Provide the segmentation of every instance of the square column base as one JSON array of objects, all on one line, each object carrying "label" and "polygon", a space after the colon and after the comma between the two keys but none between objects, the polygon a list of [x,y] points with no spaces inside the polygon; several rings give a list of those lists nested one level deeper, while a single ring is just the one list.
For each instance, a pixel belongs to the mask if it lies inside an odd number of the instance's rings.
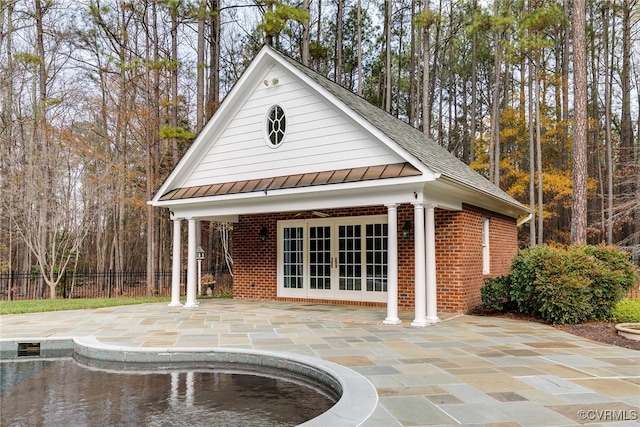
[{"label": "square column base", "polygon": [[182,306],[185,308],[194,308],[199,306],[199,302],[195,301],[197,302],[191,303],[186,303]]},{"label": "square column base", "polygon": [[440,318],[436,316],[437,317],[427,317],[426,320],[428,324],[435,324],[441,322],[441,320]]}]

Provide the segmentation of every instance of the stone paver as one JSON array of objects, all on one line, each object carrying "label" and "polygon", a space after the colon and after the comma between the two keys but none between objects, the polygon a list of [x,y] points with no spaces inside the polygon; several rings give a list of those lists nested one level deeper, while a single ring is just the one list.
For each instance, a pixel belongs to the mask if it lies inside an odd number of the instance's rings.
[{"label": "stone paver", "polygon": [[169,307],[165,304],[151,304],[90,310],[0,316],[0,339],[94,336],[104,343],[137,347],[208,347],[245,348],[293,353],[320,358],[348,367],[368,378],[378,391],[379,406],[363,426],[370,427],[463,425],[470,426],[615,426],[640,425],[640,352],[606,345],[577,337],[544,325],[508,319],[440,314],[443,322],[423,328],[409,327],[414,313],[400,311],[402,325],[384,325],[381,321],[385,316],[384,308],[237,300],[205,300],[196,308]]}]

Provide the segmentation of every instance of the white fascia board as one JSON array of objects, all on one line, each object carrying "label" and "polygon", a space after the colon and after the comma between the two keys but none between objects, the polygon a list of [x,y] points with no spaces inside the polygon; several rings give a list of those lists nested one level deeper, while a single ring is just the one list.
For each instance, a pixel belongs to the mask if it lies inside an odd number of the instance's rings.
[{"label": "white fascia board", "polygon": [[264,47],[250,64],[224,99],[212,117],[207,123],[159,189],[154,196],[151,204],[157,205],[161,196],[171,189],[179,188],[191,174],[198,165],[197,159],[202,156],[209,147],[208,142],[213,141],[223,132],[224,128],[220,123],[226,123],[228,119],[234,116],[242,103],[233,100],[246,98],[256,88],[246,83],[251,76],[261,74],[260,69],[266,71],[269,61],[262,60],[269,51],[268,47]]},{"label": "white fascia board", "polygon": [[426,184],[426,191],[435,194],[448,195],[460,201],[460,203],[464,203],[515,218],[531,213],[528,208],[520,204],[511,203],[507,200],[499,198],[494,195],[471,188],[449,178],[442,176],[436,181]]},{"label": "white fascia board", "polygon": [[[228,223],[235,223],[239,222],[239,215],[225,215],[223,216],[201,216],[197,218],[200,221],[212,221]],[[185,216],[183,211],[181,215],[176,214],[175,212],[171,211],[170,215],[171,215],[170,219],[175,220],[173,219],[178,219],[182,220],[190,218],[189,216]]]}]

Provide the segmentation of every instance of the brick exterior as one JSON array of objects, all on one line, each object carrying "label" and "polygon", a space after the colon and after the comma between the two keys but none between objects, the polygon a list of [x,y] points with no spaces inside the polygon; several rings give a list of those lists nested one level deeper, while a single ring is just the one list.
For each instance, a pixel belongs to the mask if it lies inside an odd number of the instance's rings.
[{"label": "brick exterior", "polygon": [[[466,312],[480,304],[480,288],[486,278],[508,273],[511,260],[517,250],[517,232],[515,219],[471,206],[463,205],[462,211],[435,210],[438,311],[447,312]],[[239,223],[234,226],[233,239],[234,275],[233,298],[318,302],[316,303],[341,303],[353,305],[384,306],[386,303],[287,298],[277,298],[277,222],[282,220],[315,218],[310,214],[277,214],[240,216]],[[413,236],[405,239],[402,235],[402,227],[407,220],[413,225],[413,206],[401,204],[398,208],[398,304],[400,308],[412,309],[414,305],[414,267]],[[349,209],[325,210],[332,218],[371,215],[386,215],[387,209],[383,205]],[[483,275],[482,263],[482,228],[483,218],[490,218],[490,275]],[[258,236],[263,225],[269,231],[266,242],[260,242]]]}]

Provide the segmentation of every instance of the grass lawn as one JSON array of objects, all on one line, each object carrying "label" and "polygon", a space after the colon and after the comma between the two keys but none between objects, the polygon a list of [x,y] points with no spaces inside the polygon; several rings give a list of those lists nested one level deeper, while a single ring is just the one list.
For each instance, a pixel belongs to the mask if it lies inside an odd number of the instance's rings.
[{"label": "grass lawn", "polygon": [[28,300],[12,301],[0,301],[0,315],[54,311],[82,309],[87,309],[116,306],[138,304],[149,303],[166,302],[170,301],[170,297],[137,297],[133,298],[107,298],[85,299]]}]

